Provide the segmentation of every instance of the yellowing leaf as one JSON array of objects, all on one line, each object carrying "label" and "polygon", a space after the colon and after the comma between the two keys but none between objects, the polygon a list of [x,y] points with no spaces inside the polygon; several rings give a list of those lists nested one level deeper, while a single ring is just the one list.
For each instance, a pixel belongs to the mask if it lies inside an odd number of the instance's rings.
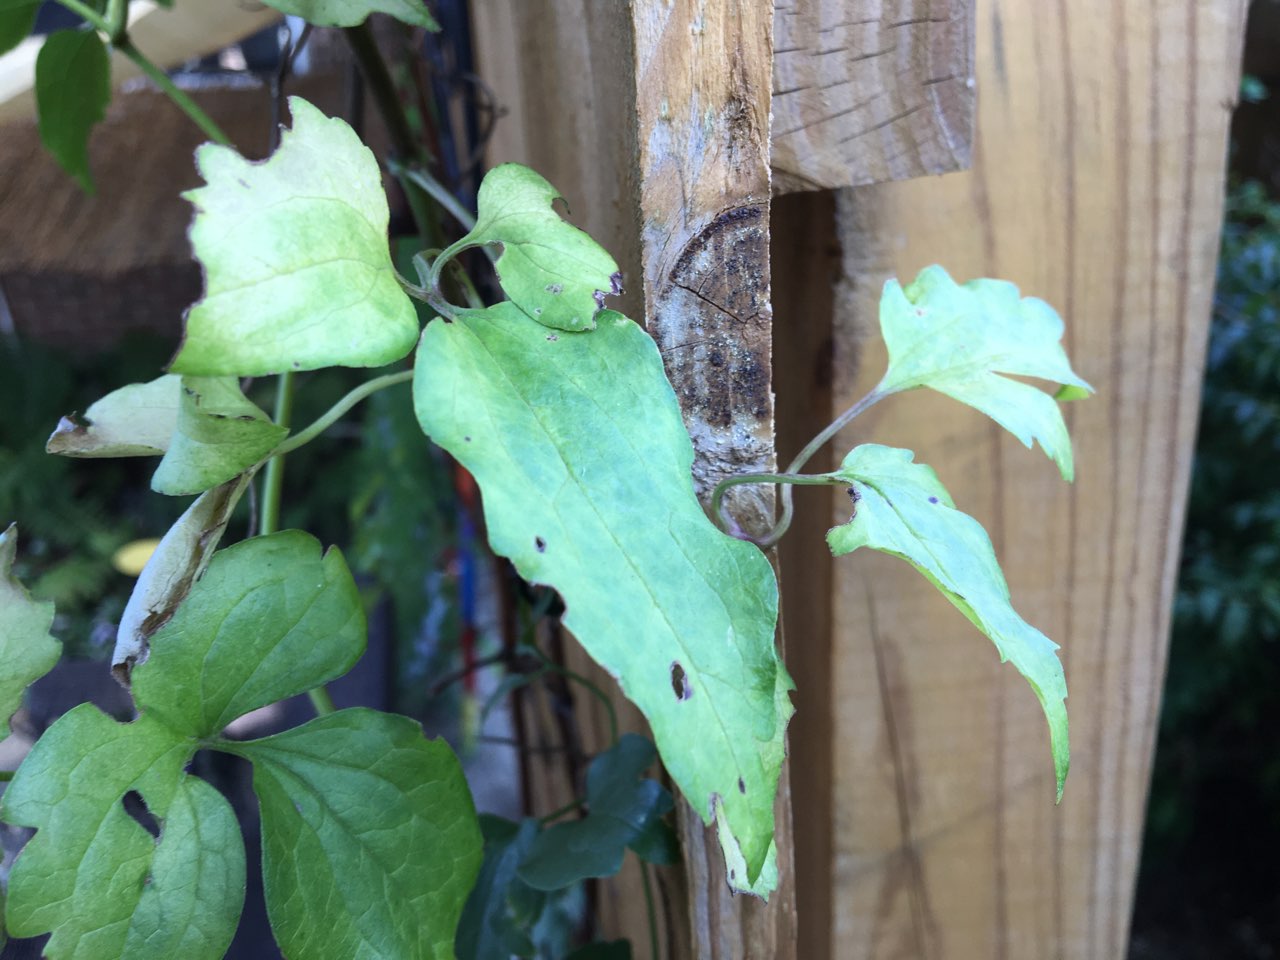
[{"label": "yellowing leaf", "polygon": [[959,286],[939,265],[925,268],[905,289],[894,279],[885,284],[880,306],[881,330],[889,352],[889,367],[877,390],[881,395],[927,386],[989,415],[1028,447],[1037,440],[1068,481],[1074,477],[1072,447],[1063,418],[1054,398],[1036,388],[1000,374],[1040,378],[1071,388],[1065,396],[1074,398],[1093,389],[1073,372],[1060,342],[1064,329],[1062,320],[1048,304],[1034,297],[1020,298],[1017,286],[1001,280],[976,279]]},{"label": "yellowing leaf", "polygon": [[957,509],[931,467],[914,463],[911,451],[871,444],[856,447],[830,476],[833,482],[849,484],[854,496],[854,512],[849,522],[830,530],[827,540],[836,557],[865,546],[907,560],[943,593],[966,617],[995,643],[1002,661],[1010,661],[1030,683],[1048,719],[1059,800],[1069,765],[1069,752],[1065,678],[1052,641],[1021,618],[1012,607],[1008,588],[987,534],[977,521]]},{"label": "yellowing leaf", "polygon": [[592,330],[596,312],[602,308],[605,295],[621,293],[621,275],[615,260],[586,233],[561,219],[552,204],[561,194],[534,170],[511,162],[494,168],[484,178],[477,197],[478,216],[475,228],[442,255],[441,261],[468,247],[496,243],[503,247],[495,267],[505,293],[525,314],[545,326],[568,331]]},{"label": "yellowing leaf", "polygon": [[185,338],[171,370],[188,375],[259,375],[337,365],[357,367],[379,366],[401,358],[413,348],[419,327],[412,301],[401,290],[392,262],[387,237],[389,212],[376,159],[344,121],[326,116],[303,99],[290,97],[293,128],[283,133],[279,149],[266,161],[253,164],[226,147],[206,143],[197,151],[197,164],[208,185],[184,194],[197,208],[190,235],[195,254],[205,268],[206,295],[188,311]]},{"label": "yellowing leaf", "polygon": [[178,423],[181,392],[181,377],[166,375],[146,383],[130,384],[113,391],[89,406],[82,417],[71,416],[62,418],[46,445],[47,453],[84,458],[150,456],[163,455],[168,448]]},{"label": "yellowing leaf", "polygon": [[744,864],[730,880],[738,889],[754,889],[772,846],[773,814],[792,685],[774,647],[777,589],[770,563],[754,545],[725,536],[710,523],[695,496],[691,474],[693,450],[654,341],[632,321],[610,310],[601,314],[598,329],[590,334],[555,333],[507,303],[428,324],[415,365],[415,409],[426,432],[473,473],[481,489],[490,542],[527,580],[556,587],[566,603],[565,624],[648,718],[662,759],[677,784],[705,820],[717,817],[727,860]]}]

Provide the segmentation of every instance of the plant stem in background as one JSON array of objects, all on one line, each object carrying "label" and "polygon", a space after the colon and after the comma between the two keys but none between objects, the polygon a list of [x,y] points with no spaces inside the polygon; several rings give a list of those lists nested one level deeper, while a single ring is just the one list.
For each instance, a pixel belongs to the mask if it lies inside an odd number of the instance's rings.
[{"label": "plant stem in background", "polygon": [[660,954],[658,940],[658,930],[654,897],[652,889],[649,864],[641,858],[639,864],[646,907],[647,918],[651,949],[651,960],[660,960]]},{"label": "plant stem in background", "polygon": [[[278,453],[267,463],[263,488],[259,534],[263,536],[276,532],[279,528],[279,520],[283,482],[284,457],[282,453]],[[279,375],[274,414],[274,421],[279,426],[288,428],[292,413],[294,380],[292,372],[287,371]]]},{"label": "plant stem in background", "polygon": [[224,146],[231,146],[230,140],[215,122],[184,92],[176,86],[170,77],[137,49],[128,37],[124,35],[114,47],[125,55],[181,109],[189,116],[211,140]]},{"label": "plant stem in background", "polygon": [[[353,54],[387,128],[394,152],[408,165],[425,167],[427,158],[413,135],[391,77],[367,22],[358,26],[343,29]],[[420,237],[427,246],[441,247],[445,246],[442,228],[426,193],[418,184],[402,174],[396,176],[405,194]]]}]

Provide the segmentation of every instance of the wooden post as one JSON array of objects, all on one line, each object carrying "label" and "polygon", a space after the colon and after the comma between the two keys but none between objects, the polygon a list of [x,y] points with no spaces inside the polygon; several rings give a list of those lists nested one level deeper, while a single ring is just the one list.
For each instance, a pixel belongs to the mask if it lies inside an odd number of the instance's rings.
[{"label": "wooden post", "polygon": [[[958,502],[989,529],[1020,612],[1060,643],[1069,685],[1073,764],[1061,807],[1054,807],[1047,732],[1036,700],[1014,670],[999,664],[988,643],[905,564],[877,555],[845,557],[831,568],[835,591],[784,577],[786,610],[826,605],[833,631],[830,658],[817,666],[792,658],[800,690],[798,725],[815,686],[829,685],[830,733],[809,762],[832,771],[823,802],[832,811],[826,852],[804,838],[815,817],[797,815],[798,849],[821,857],[798,864],[831,890],[830,922],[800,949],[807,960],[909,957],[961,960],[1108,960],[1124,956],[1160,691],[1214,276],[1228,120],[1236,93],[1244,2],[1111,0],[1028,4],[981,0],[978,9],[979,127],[971,173],[842,191],[838,211],[844,263],[833,333],[834,410],[860,396],[884,370],[875,314],[881,282],[940,261],[959,278],[987,275],[1009,278],[1062,311],[1073,365],[1100,390],[1096,398],[1066,407],[1077,453],[1076,485],[1065,486],[1041,453],[1024,449],[989,420],[944,398],[918,393],[882,403],[840,438],[834,457],[867,439],[907,446],[939,472]],[[818,528],[847,520],[848,503],[818,495]],[[797,809],[810,801],[796,780]]]}]

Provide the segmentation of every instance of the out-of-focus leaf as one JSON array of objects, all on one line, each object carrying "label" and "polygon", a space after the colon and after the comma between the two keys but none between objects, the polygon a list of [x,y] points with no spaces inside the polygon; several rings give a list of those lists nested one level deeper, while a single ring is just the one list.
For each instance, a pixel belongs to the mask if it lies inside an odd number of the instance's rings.
[{"label": "out-of-focus leaf", "polygon": [[0,56],[18,45],[30,35],[41,0],[0,0]]},{"label": "out-of-focus leaf", "polygon": [[538,820],[526,819],[517,824],[492,816],[482,816],[480,820],[485,839],[483,865],[462,913],[455,942],[457,960],[508,960],[513,956],[524,958],[535,956],[535,948],[527,933],[527,927],[511,908],[515,897],[527,901],[530,894],[541,899],[541,893],[525,888],[517,876],[517,869],[538,834]]},{"label": "out-of-focus leaf", "polygon": [[371,13],[385,13],[395,17],[408,24],[422,27],[431,31],[438,31],[440,27],[421,0],[263,0],[269,5],[287,14],[298,16],[317,26],[333,26],[346,27],[361,24]]},{"label": "out-of-focus leaf", "polygon": [[37,57],[35,72],[35,90],[41,139],[62,167],[75,178],[86,192],[92,193],[94,189],[89,166],[88,145],[91,128],[104,119],[110,99],[110,61],[105,45],[96,32],[91,30],[61,30],[48,35]]}]

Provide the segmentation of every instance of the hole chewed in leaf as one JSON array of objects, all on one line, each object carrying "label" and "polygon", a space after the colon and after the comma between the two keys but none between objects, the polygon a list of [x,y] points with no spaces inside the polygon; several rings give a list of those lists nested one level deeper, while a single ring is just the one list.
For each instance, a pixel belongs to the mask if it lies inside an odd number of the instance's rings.
[{"label": "hole chewed in leaf", "polygon": [[539,553],[544,553],[546,550],[546,541],[540,535],[535,538],[535,547]]},{"label": "hole chewed in leaf", "polygon": [[685,671],[680,662],[672,662],[670,670],[671,685],[678,701],[686,701],[691,697],[693,690]]},{"label": "hole chewed in leaf", "polygon": [[144,799],[138,791],[130,790],[123,795],[121,802],[126,813],[155,839],[159,840],[161,833],[160,822],[149,810]]},{"label": "hole chewed in leaf", "polygon": [[746,793],[746,786],[744,780],[739,776],[738,783],[738,787],[740,794],[745,795]]}]

